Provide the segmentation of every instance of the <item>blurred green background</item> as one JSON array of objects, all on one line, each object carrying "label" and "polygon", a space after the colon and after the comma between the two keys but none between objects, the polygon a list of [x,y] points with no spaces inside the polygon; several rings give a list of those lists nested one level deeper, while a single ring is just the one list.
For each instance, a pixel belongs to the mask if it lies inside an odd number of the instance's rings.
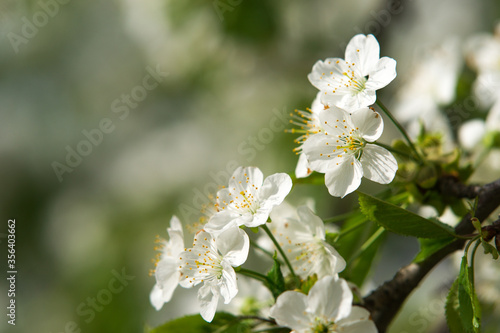
[{"label": "blurred green background", "polygon": [[[449,36],[464,38],[480,31],[491,32],[500,13],[498,0],[389,1],[375,0],[332,1],[196,0],[32,1],[0,0],[0,172],[1,252],[5,254],[7,219],[16,218],[17,319],[15,328],[7,324],[4,313],[0,322],[1,332],[71,332],[75,325],[83,332],[141,332],[145,325],[155,326],[180,314],[196,312],[197,304],[192,292],[178,290],[172,302],[158,312],[149,304],[149,293],[155,280],[147,274],[153,265],[155,235],[166,236],[165,230],[173,213],[184,219],[178,208],[183,204],[193,207],[196,194],[215,181],[213,176],[233,163],[259,166],[265,174],[295,171],[294,136],[269,129],[276,120],[296,109],[309,107],[317,92],[306,77],[315,61],[329,57],[342,57],[349,38],[358,33],[374,33],[381,44],[381,53],[398,60],[398,78],[380,94],[388,101],[424,47],[438,45]],[[345,212],[351,205],[329,196],[325,187],[305,187],[291,197],[298,202],[310,195],[315,198],[319,216],[327,217]],[[398,267],[410,261],[417,247],[412,243],[407,252],[380,262],[373,279],[374,285],[392,276]],[[408,313],[402,313],[392,332],[428,331],[438,317],[433,311],[415,324]],[[395,247],[406,246],[408,240],[392,237],[385,252],[392,253]],[[0,279],[0,308],[6,309],[6,279]],[[124,272],[129,276],[118,293],[106,291],[118,288],[115,276]],[[419,304],[428,304],[428,296],[417,296],[408,311],[419,311]],[[71,167],[66,160],[72,150],[83,152],[81,158],[71,157]],[[107,304],[92,309],[91,299],[98,297]],[[2,255],[1,268],[6,272],[6,257]],[[364,181],[361,189],[373,186]],[[391,127],[384,135],[390,139]]]}]

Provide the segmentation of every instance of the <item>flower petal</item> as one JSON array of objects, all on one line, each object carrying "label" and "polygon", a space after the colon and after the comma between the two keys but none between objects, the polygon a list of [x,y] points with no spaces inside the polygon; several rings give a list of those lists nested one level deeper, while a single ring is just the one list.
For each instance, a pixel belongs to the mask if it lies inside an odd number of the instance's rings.
[{"label": "flower petal", "polygon": [[260,190],[259,194],[262,205],[269,209],[282,203],[284,199],[289,193],[291,189],[293,184],[291,179],[289,175],[285,173],[277,173],[267,177],[264,181]]},{"label": "flower petal", "polygon": [[150,301],[157,311],[158,311],[162,308],[164,303],[168,302],[169,301],[165,301],[165,298],[163,294],[163,290],[157,285],[159,284],[155,284],[150,294]]},{"label": "flower petal", "polygon": [[304,153],[299,153],[299,157],[295,171],[295,174],[297,178],[303,178],[307,177],[312,173],[312,169],[309,169],[307,157]]},{"label": "flower petal", "polygon": [[229,263],[224,260],[221,264],[223,267],[222,276],[219,281],[220,281],[218,287],[219,287],[221,296],[224,298],[224,303],[227,304],[235,297],[238,292],[237,281],[236,274],[233,268]]},{"label": "flower petal", "polygon": [[351,312],[353,297],[352,293],[347,283],[344,279],[337,279],[332,276],[327,276],[316,282],[307,296],[308,304],[306,311],[319,317],[324,317],[331,321],[335,322],[344,318],[348,317]]},{"label": "flower petal", "polygon": [[363,138],[369,142],[372,142],[378,139],[382,134],[384,126],[382,117],[376,112],[371,109],[366,107],[353,112],[351,116],[352,122],[359,130],[359,132]]},{"label": "flower petal", "polygon": [[246,260],[248,256],[249,248],[249,238],[245,231],[236,226],[232,226],[223,232],[217,237],[216,241],[217,247],[220,252],[224,258],[224,261],[226,261],[231,265],[236,267],[242,265]]},{"label": "flower petal", "polygon": [[204,226],[204,230],[210,233],[215,236],[219,235],[222,232],[235,225],[241,225],[247,220],[251,219],[250,213],[248,216],[243,216],[240,214],[231,210],[222,210],[213,215],[210,219]]},{"label": "flower petal", "polygon": [[378,331],[373,321],[369,319],[371,314],[365,309],[361,307],[357,306],[352,306],[351,312],[349,316],[337,322],[338,327],[342,329],[342,332],[353,333],[357,333],[361,332],[366,333],[377,333]]},{"label": "flower petal", "polygon": [[310,320],[305,310],[307,306],[307,296],[303,293],[292,291],[284,291],[276,300],[275,304],[270,311],[270,316],[275,319],[278,324],[282,326],[285,326],[298,331],[306,329],[309,327]]},{"label": "flower petal", "polygon": [[365,89],[376,90],[380,89],[386,86],[397,76],[396,69],[396,62],[394,59],[387,57],[382,57],[372,69],[368,74],[369,76],[365,86],[367,88]]},{"label": "flower petal", "polygon": [[331,77],[342,76],[342,68],[336,63],[343,64],[345,60],[338,58],[327,58],[325,61],[319,60],[314,64],[312,70],[310,74],[308,74],[308,78],[312,85],[322,91],[332,91],[331,84],[335,82]]},{"label": "flower petal", "polygon": [[393,180],[397,170],[398,170],[398,165],[396,160],[390,152],[384,148],[373,144],[367,144],[364,149],[361,159],[361,163],[363,168],[363,173],[364,177],[381,184],[388,184]]},{"label": "flower petal", "polygon": [[205,284],[198,290],[198,299],[200,303],[200,313],[202,317],[205,321],[210,322],[213,320],[217,307],[219,297],[219,293],[217,289],[213,286]]},{"label": "flower petal", "polygon": [[178,270],[178,258],[170,257],[166,257],[159,261],[156,267],[155,274],[157,285],[161,288],[163,292],[164,302],[168,302],[171,298],[171,297],[179,282],[180,274]]},{"label": "flower petal", "polygon": [[231,189],[236,188],[237,193],[243,190],[252,188],[252,184],[259,188],[261,186],[264,178],[262,173],[260,169],[256,167],[238,167],[233,173],[233,174],[229,181],[229,188]]},{"label": "flower petal", "polygon": [[461,125],[458,131],[458,138],[461,146],[468,150],[473,150],[483,139],[486,132],[486,124],[484,120],[480,119],[474,119],[465,122]]},{"label": "flower petal", "polygon": [[354,63],[359,70],[361,71],[363,76],[370,74],[371,69],[376,66],[380,56],[380,47],[378,42],[374,36],[370,34],[366,36],[361,34],[358,34],[352,38],[346,48],[345,55],[345,59],[350,63]]},{"label": "flower petal", "polygon": [[319,133],[309,137],[302,146],[303,152],[307,157],[309,161],[309,166],[312,170],[323,173],[327,172],[330,169],[335,167],[336,163],[339,163],[339,160],[336,156],[336,138],[323,133]]},{"label": "flower petal", "polygon": [[337,274],[341,272],[345,269],[346,265],[346,261],[337,251],[334,247],[329,244],[325,242],[324,245],[327,252],[324,257],[326,262],[321,267],[317,267],[316,272],[317,270],[318,277],[322,277],[328,275],[333,275]]},{"label": "flower petal", "polygon": [[376,100],[376,94],[375,90],[371,89],[367,89],[366,85],[364,90],[356,93],[348,92],[342,93],[322,94],[322,102],[330,106],[336,106],[340,108],[349,112],[354,112],[359,109],[373,104]]},{"label": "flower petal", "polygon": [[327,170],[325,174],[325,184],[327,187],[330,194],[337,197],[342,197],[354,191],[359,187],[363,173],[363,169],[360,162],[351,156],[347,157],[338,165]]},{"label": "flower petal", "polygon": [[325,239],[325,229],[323,220],[316,215],[306,206],[299,206],[297,209],[297,213],[301,222],[301,224],[305,226],[313,237],[319,238],[323,240]]}]

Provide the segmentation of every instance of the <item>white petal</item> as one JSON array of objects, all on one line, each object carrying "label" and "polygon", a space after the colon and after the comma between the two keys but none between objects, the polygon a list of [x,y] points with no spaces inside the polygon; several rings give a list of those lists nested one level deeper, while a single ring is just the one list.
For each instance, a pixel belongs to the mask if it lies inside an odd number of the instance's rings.
[{"label": "white petal", "polygon": [[234,270],[230,264],[224,260],[221,264],[222,264],[223,268],[222,275],[219,286],[221,295],[224,299],[224,303],[227,304],[237,295],[238,291],[236,274]]},{"label": "white petal", "polygon": [[179,282],[180,275],[178,269],[178,258],[168,257],[159,261],[155,271],[155,277],[158,285],[163,291],[165,302],[169,301],[173,293]]},{"label": "white petal", "polygon": [[325,239],[325,232],[324,223],[321,218],[316,215],[306,206],[301,206],[297,208],[297,213],[300,219],[301,224],[305,225],[313,237],[319,238],[323,240]]},{"label": "white petal", "polygon": [[245,226],[251,228],[257,227],[266,223],[268,219],[273,206],[272,203],[264,203],[252,216],[252,218],[248,221],[244,223]]},{"label": "white petal", "polygon": [[260,198],[261,206],[265,205],[266,207],[271,208],[282,203],[284,199],[288,194],[292,187],[292,181],[289,175],[285,173],[277,173],[267,177],[264,181],[259,193]]},{"label": "white petal", "polygon": [[219,296],[219,294],[216,288],[208,284],[204,284],[198,291],[198,299],[200,303],[200,313],[202,317],[205,321],[210,322],[213,320],[217,307]]},{"label": "white petal", "polygon": [[336,158],[337,153],[334,153],[334,149],[336,149],[336,138],[320,133],[311,136],[306,140],[302,146],[303,153],[306,154],[309,161],[309,165],[312,170],[319,172],[324,173],[333,167],[339,162]]},{"label": "white petal", "polygon": [[310,320],[305,310],[307,306],[307,296],[303,293],[292,291],[286,291],[277,298],[275,305],[270,309],[270,316],[276,320],[279,325],[288,327],[295,330],[307,329],[309,326]]},{"label": "white petal", "polygon": [[343,109],[335,106],[332,106],[327,109],[321,111],[318,116],[319,117],[321,126],[323,126],[325,132],[331,135],[335,136],[340,134],[344,131],[343,127],[337,125],[345,125],[345,122],[348,122],[350,117],[349,113]]},{"label": "white petal", "polygon": [[375,37],[371,34],[367,36],[359,34],[352,38],[346,48],[345,55],[345,59],[350,63],[355,63],[355,66],[362,72],[363,76],[369,74],[371,69],[376,65],[380,55],[380,49],[379,44]]},{"label": "white petal", "polygon": [[373,321],[369,320],[365,320],[367,321],[362,321],[358,322],[348,325],[340,326],[339,324],[339,328],[342,327],[342,332],[345,333],[378,333],[378,331]]},{"label": "white petal", "polygon": [[203,228],[208,232],[215,236],[219,235],[222,232],[233,226],[237,225],[241,225],[244,223],[240,223],[242,219],[242,215],[230,210],[224,210],[218,212],[211,217],[209,221],[205,224]]},{"label": "white petal", "polygon": [[[327,261],[323,266],[318,268],[318,277],[322,277],[328,275],[333,275],[337,274],[341,272],[345,269],[346,265],[346,261],[337,251],[334,247],[329,244],[325,242],[324,245],[328,254],[324,256]],[[324,267],[329,270],[321,269]]]},{"label": "white petal", "polygon": [[312,116],[317,115],[323,110],[325,106],[321,103],[321,97],[322,93],[323,92],[319,91],[316,96],[311,105],[311,113],[314,115]]},{"label": "white petal", "polygon": [[365,85],[365,89],[361,91],[354,94],[352,93],[337,94],[339,93],[332,94],[328,93],[329,94],[322,95],[322,102],[330,106],[336,105],[336,106],[349,112],[354,112],[359,109],[374,104],[376,100],[376,94],[373,89],[369,89]]},{"label": "white petal", "polygon": [[307,157],[304,153],[299,153],[299,157],[295,171],[295,174],[297,178],[303,178],[307,177],[312,173],[312,169],[309,169]]},{"label": "white petal", "polygon": [[158,311],[162,308],[164,303],[167,302],[163,296],[163,292],[161,288],[156,284],[155,285],[150,294],[150,301],[157,311]]},{"label": "white petal", "polygon": [[369,108],[361,108],[353,113],[351,117],[353,125],[359,129],[358,131],[365,140],[372,142],[378,139],[382,135],[384,126],[383,124],[383,120],[379,113],[375,112]]},{"label": "white petal", "polygon": [[238,193],[242,190],[247,188],[251,188],[252,184],[258,187],[262,186],[263,179],[263,175],[260,169],[256,167],[239,167],[234,171],[232,176],[229,181],[229,189],[236,188]]},{"label": "white petal", "polygon": [[347,317],[351,312],[353,297],[352,293],[346,281],[342,279],[337,279],[332,276],[327,276],[318,281],[311,289],[307,297],[308,301],[308,305],[306,311],[317,316],[323,316],[334,322]]},{"label": "white petal", "polygon": [[376,145],[371,144],[367,144],[364,149],[361,159],[361,163],[363,167],[363,173],[364,177],[381,184],[388,184],[393,180],[398,168],[397,162],[393,155],[386,149]]},{"label": "white petal", "polygon": [[169,241],[168,245],[171,257],[177,257],[179,253],[183,251],[185,247],[184,244],[184,239],[182,230],[176,230],[170,229],[168,230],[169,236]]},{"label": "white petal", "polygon": [[490,110],[486,118],[486,125],[488,130],[493,131],[500,131],[500,95],[497,99],[497,100],[493,106]]},{"label": "white petal", "polygon": [[327,187],[330,194],[337,197],[342,197],[356,190],[360,185],[363,174],[363,169],[360,162],[353,157],[343,157],[344,160],[335,167],[328,169],[325,175],[325,184]]},{"label": "white petal", "polygon": [[369,78],[365,85],[366,89],[375,90],[381,89],[386,86],[397,76],[396,69],[396,62],[394,59],[387,57],[382,57],[373,68],[369,74]]},{"label": "white petal", "polygon": [[486,126],[485,122],[481,119],[474,119],[463,123],[460,127],[458,131],[458,138],[461,146],[468,150],[473,150],[480,143],[484,136],[486,132]]},{"label": "white petal", "polygon": [[333,72],[333,76],[338,75],[342,75],[342,72],[339,66],[337,66],[337,60],[340,63],[344,63],[344,60],[337,58],[328,58],[324,61],[319,60],[315,63],[310,74],[308,74],[308,78],[312,85],[322,91],[328,91],[332,90],[329,85],[333,82],[330,77],[331,77],[330,72]]},{"label": "white petal", "polygon": [[284,220],[289,219],[298,219],[298,216],[295,207],[286,201],[284,201],[284,202],[274,208],[273,209],[270,214],[271,220],[274,222],[279,223]]},{"label": "white petal", "polygon": [[224,260],[231,264],[233,266],[239,266],[243,264],[246,260],[248,256],[249,248],[249,238],[245,231],[236,226],[232,226],[223,232],[217,237],[216,242],[218,249],[224,258]]},{"label": "white petal", "polygon": [[369,320],[370,316],[370,312],[364,308],[359,306],[352,306],[350,314],[346,317],[341,320],[339,320],[339,323],[343,323],[354,322],[358,321]]},{"label": "white petal", "polygon": [[355,333],[377,333],[378,331],[373,321],[370,320],[370,313],[365,309],[361,307],[357,306],[352,306],[351,312],[349,316],[337,322],[337,325],[342,328],[342,332]]}]

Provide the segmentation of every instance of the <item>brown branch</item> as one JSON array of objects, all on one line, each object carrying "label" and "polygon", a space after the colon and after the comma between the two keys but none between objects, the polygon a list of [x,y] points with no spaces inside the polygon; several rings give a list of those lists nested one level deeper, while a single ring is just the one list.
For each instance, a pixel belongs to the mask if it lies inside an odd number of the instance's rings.
[{"label": "brown branch", "polygon": [[[373,319],[380,333],[384,333],[408,296],[419,284],[429,271],[450,254],[463,248],[466,240],[458,239],[440,250],[420,263],[412,263],[400,269],[396,274],[392,280],[386,282],[364,298],[364,306],[370,311]],[[462,198],[473,198],[478,197],[478,204],[475,216],[481,221],[484,221],[500,204],[500,179],[494,182],[481,186],[469,186],[453,183],[452,179],[444,179],[440,185],[445,187],[444,192],[445,195],[452,195]],[[468,213],[455,228],[455,232],[460,235],[465,235],[473,232],[474,228],[470,220],[471,216]]]}]

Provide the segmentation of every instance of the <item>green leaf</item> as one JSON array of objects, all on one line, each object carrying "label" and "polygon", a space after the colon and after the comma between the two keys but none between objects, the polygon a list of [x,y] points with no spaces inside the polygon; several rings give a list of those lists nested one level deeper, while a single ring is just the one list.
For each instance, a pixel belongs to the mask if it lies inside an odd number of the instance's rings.
[{"label": "green leaf", "polygon": [[494,260],[498,259],[499,255],[499,254],[496,248],[483,240],[481,240],[482,245],[484,249],[484,253],[486,254],[491,253],[492,256]]},{"label": "green leaf", "polygon": [[[350,263],[348,269],[346,269],[347,275],[346,279],[360,287],[361,287],[369,273],[373,262],[378,252],[380,245],[384,242],[385,238],[384,229],[381,229],[382,233],[379,235],[368,244],[365,241],[366,246],[362,246],[362,250],[357,258]],[[376,233],[378,228],[375,228]]]},{"label": "green leaf", "polygon": [[423,238],[448,238],[455,235],[453,229],[449,226],[436,220],[426,219],[418,215],[392,204],[363,193],[358,191],[360,208],[367,218],[376,222],[388,230],[402,235]]},{"label": "green leaf", "polygon": [[462,323],[460,316],[459,310],[458,293],[458,278],[457,278],[450,289],[446,301],[445,308],[445,312],[447,324],[449,329],[451,333],[467,333],[465,328]]},{"label": "green leaf", "polygon": [[472,281],[473,281],[472,275],[473,273],[467,263],[467,257],[465,254],[462,259],[460,271],[458,279],[458,309],[461,321],[463,326],[467,332],[480,333],[480,311],[479,304]]},{"label": "green leaf", "polygon": [[266,285],[272,293],[275,299],[283,292],[286,290],[285,285],[285,281],[283,275],[281,271],[281,265],[277,258],[277,254],[276,251],[273,257],[274,263],[273,265],[267,274],[268,280],[270,282],[266,282]]},{"label": "green leaf", "polygon": [[239,320],[238,318],[231,314],[223,312],[218,312],[211,323],[206,322],[200,315],[193,315],[175,319],[149,331],[149,333],[177,333],[181,332],[186,333],[217,333],[221,332],[232,333],[248,333],[252,331],[248,322]]},{"label": "green leaf", "polygon": [[367,221],[366,217],[357,210],[357,213],[347,219],[343,225],[337,239],[327,238],[326,241],[335,248],[346,261],[349,261],[352,256],[377,229],[377,225],[375,223]]},{"label": "green leaf", "polygon": [[420,238],[418,239],[420,244],[420,251],[414,259],[413,262],[418,263],[423,261],[438,251],[454,241],[454,238],[450,237],[448,238],[432,239]]}]

